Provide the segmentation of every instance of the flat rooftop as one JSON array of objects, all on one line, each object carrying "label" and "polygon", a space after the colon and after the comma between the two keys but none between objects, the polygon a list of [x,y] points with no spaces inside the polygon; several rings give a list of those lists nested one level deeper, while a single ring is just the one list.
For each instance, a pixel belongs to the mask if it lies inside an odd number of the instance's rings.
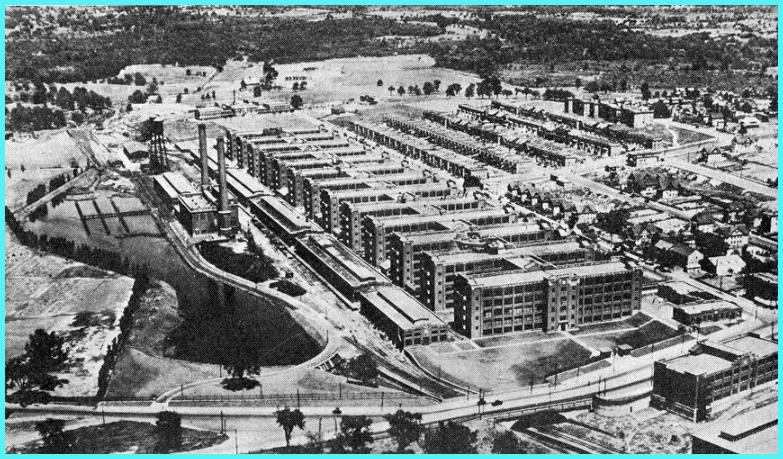
[{"label": "flat rooftop", "polygon": [[733,304],[725,301],[710,301],[706,302],[702,302],[682,305],[674,306],[676,310],[677,308],[689,314],[696,314],[714,310],[733,309],[742,310],[739,306]]},{"label": "flat rooftop", "polygon": [[201,194],[194,194],[192,195],[180,195],[179,199],[181,205],[185,207],[188,211],[193,212],[204,212],[217,210],[215,206]]},{"label": "flat rooftop", "polygon": [[716,421],[707,427],[693,433],[693,436],[737,454],[765,454],[778,453],[778,408],[776,402],[763,407],[747,412],[727,421]]},{"label": "flat rooftop", "polygon": [[682,356],[671,360],[666,363],[667,368],[680,373],[686,373],[694,375],[702,375],[725,370],[731,367],[731,362],[722,358],[708,354],[702,352],[702,354]]},{"label": "flat rooftop", "polygon": [[749,352],[754,354],[758,357],[763,357],[778,353],[778,344],[772,341],[751,335],[747,335],[738,337],[722,343],[727,346],[738,350],[744,353]]},{"label": "flat rooftop", "polygon": [[[493,287],[511,285],[542,281],[547,278],[563,275],[592,276],[628,271],[624,263],[617,261],[611,261],[604,263],[589,263],[576,266],[568,266],[555,269],[536,271],[512,271],[504,273],[483,275],[473,275],[467,276],[469,281],[473,285],[477,287]],[[505,256],[509,257],[513,254],[508,254]],[[516,250],[512,253],[516,255]]]}]

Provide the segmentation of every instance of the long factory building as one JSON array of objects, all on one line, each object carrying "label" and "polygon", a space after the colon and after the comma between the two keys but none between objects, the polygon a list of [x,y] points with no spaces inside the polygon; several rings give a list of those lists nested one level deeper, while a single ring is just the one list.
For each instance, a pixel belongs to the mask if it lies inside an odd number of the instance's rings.
[{"label": "long factory building", "polygon": [[[556,233],[544,223],[533,221],[483,200],[466,196],[454,181],[439,178],[422,167],[372,152],[314,126],[292,129],[274,129],[226,135],[226,156],[231,161],[225,171],[229,189],[260,220],[296,248],[298,253],[322,275],[328,283],[379,325],[398,346],[425,344],[449,339],[445,320],[453,317],[457,330],[469,337],[532,329],[555,330],[624,317],[639,307],[637,271],[610,263],[595,264],[590,251],[571,241],[554,240]],[[621,294],[622,300],[607,303],[614,309],[599,314],[582,307],[581,300],[604,304],[585,293],[570,306],[575,317],[547,310],[546,319],[526,321],[527,305],[522,301],[523,316],[500,317],[503,326],[483,328],[475,334],[459,312],[470,308],[460,298],[465,278],[478,283],[512,274],[509,282],[527,285],[532,275],[545,289],[553,279],[567,278],[570,283],[593,285],[596,277]],[[393,137],[396,149],[407,156],[461,177],[485,176],[487,169],[476,157],[487,149],[469,135],[427,122],[423,123],[437,134],[440,147],[386,127],[355,123],[353,129],[365,134],[375,132],[373,139],[387,145]],[[210,152],[206,160],[208,172],[217,176],[214,154]],[[617,267],[616,271],[606,272],[606,265]],[[589,273],[593,265],[598,275]]]}]

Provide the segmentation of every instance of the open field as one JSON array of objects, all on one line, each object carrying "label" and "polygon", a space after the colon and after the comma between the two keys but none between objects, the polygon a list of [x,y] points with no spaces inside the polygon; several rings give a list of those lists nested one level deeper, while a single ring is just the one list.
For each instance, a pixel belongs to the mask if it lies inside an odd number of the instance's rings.
[{"label": "open field", "polygon": [[545,341],[510,343],[500,347],[438,353],[435,346],[413,348],[411,352],[422,365],[434,374],[440,373],[444,378],[475,388],[491,388],[495,390],[508,390],[529,386],[531,379],[536,383],[541,383],[549,374],[587,364],[591,352],[571,340],[557,336]]},{"label": "open field", "polygon": [[10,234],[6,232],[7,267],[6,274],[6,344],[5,353],[6,359],[22,354],[29,335],[39,327],[48,332],[54,331],[65,338],[70,360],[68,368],[59,375],[70,382],[54,391],[57,396],[92,396],[97,389],[97,375],[110,342],[119,334],[119,320],[130,298],[133,279],[110,273],[58,257],[38,254],[16,242]]},{"label": "open field", "polygon": [[42,131],[37,133],[37,138],[31,138],[27,136],[5,140],[5,167],[11,169],[20,169],[23,165],[26,170],[56,168],[68,168],[77,164],[82,168],[87,165],[87,158],[82,154],[73,138],[63,129],[54,131]]},{"label": "open field", "polygon": [[[80,427],[66,431],[72,436],[72,453],[151,453],[155,451],[155,447],[158,437],[156,427],[150,423],[134,421],[116,421],[105,424]],[[205,448],[225,441],[228,437],[215,432],[192,429],[185,427],[182,431],[182,446],[178,451],[191,451]],[[32,441],[11,449],[9,452],[18,453],[36,453],[43,444],[39,441]]]}]

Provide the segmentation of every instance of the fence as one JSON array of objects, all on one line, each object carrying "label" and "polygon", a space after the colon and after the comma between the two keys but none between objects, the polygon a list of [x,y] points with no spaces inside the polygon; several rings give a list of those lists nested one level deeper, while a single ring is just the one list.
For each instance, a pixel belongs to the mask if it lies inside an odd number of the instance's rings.
[{"label": "fence", "polygon": [[386,400],[390,401],[399,400],[413,400],[420,397],[410,394],[395,392],[350,392],[348,393],[305,393],[299,394],[295,393],[247,394],[206,394],[202,395],[194,394],[183,394],[173,397],[172,401],[207,402],[240,401],[299,402],[311,401],[366,400]]},{"label": "fence", "polygon": [[679,344],[682,344],[695,338],[684,334],[674,337],[633,350],[629,353],[634,357],[638,357],[646,355],[658,350],[669,348]]}]

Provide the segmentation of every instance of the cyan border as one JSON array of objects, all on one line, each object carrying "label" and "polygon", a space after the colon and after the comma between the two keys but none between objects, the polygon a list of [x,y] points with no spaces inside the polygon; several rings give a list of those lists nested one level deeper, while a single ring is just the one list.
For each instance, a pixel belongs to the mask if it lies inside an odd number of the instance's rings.
[{"label": "cyan border", "polygon": [[[363,5],[380,6],[384,5],[415,6],[529,6],[558,5],[585,6],[589,5],[628,6],[684,5],[695,6],[780,6],[781,1],[748,0],[744,1],[722,0],[704,1],[700,0],[681,2],[668,0],[650,1],[646,0],[638,1],[619,0],[608,3],[592,0],[569,0],[510,2],[482,2],[471,0],[449,0],[441,2],[436,0],[403,1],[348,1],[330,0],[270,1],[258,2],[243,0],[230,1],[222,0],[214,0],[210,2],[192,1],[131,0],[126,2],[107,0],[99,2],[59,0],[48,1],[32,0],[3,0],[3,6],[41,6],[46,5],[79,6],[99,5],[104,6],[139,5],[187,5],[191,6],[226,5],[267,5],[272,6],[291,5],[314,6]],[[781,25],[778,10],[778,70],[780,70],[780,57],[782,48],[780,40]],[[5,84],[5,46],[3,46],[0,67]],[[5,237],[0,247],[3,269],[5,273]],[[315,458],[319,456],[314,454],[284,455],[280,456],[295,458],[310,457]],[[5,173],[0,175],[0,185],[3,191],[3,201],[5,205]],[[753,454],[744,457],[770,458],[779,456],[774,454]],[[0,283],[3,306],[5,301],[5,275]],[[780,147],[783,134],[778,128],[778,152],[779,164],[781,157]],[[654,454],[638,456],[647,457],[679,457],[679,455]],[[225,455],[211,454],[200,455],[189,454],[185,456],[204,458],[212,456],[220,457]],[[612,455],[600,454],[591,456],[602,457],[637,456],[630,454]],[[441,458],[460,458],[466,455],[430,455]],[[778,126],[780,126],[782,102],[778,98]],[[5,342],[5,327],[3,327],[0,347],[4,352]],[[92,455],[76,454],[71,456],[90,458],[110,455]],[[778,246],[778,272],[782,264],[780,260],[783,249]],[[5,164],[4,141],[0,151],[0,157]],[[32,457],[56,458],[60,455],[32,455]],[[778,212],[783,192],[779,186],[778,191]],[[778,410],[780,415],[781,410],[780,401],[781,389],[779,384],[778,395]],[[778,285],[778,300],[783,296],[783,287]],[[551,457],[555,456],[571,457],[565,454],[529,456]],[[5,7],[2,11],[3,32],[5,30]],[[351,455],[346,456],[361,458],[380,455]],[[5,456],[5,439],[4,434],[1,442],[3,454]],[[778,441],[778,452],[783,444],[779,434]],[[5,369],[5,357],[0,362],[0,368]],[[779,358],[778,368],[779,376],[783,367]],[[491,455],[495,457],[516,457],[513,455]],[[5,110],[0,117],[5,127]],[[0,217],[5,227],[5,212]],[[782,86],[778,78],[778,95]],[[782,313],[778,309],[778,324]],[[3,403],[5,400],[5,391],[3,391]],[[781,172],[778,168],[778,180]],[[149,455],[164,457],[166,455]]]}]

